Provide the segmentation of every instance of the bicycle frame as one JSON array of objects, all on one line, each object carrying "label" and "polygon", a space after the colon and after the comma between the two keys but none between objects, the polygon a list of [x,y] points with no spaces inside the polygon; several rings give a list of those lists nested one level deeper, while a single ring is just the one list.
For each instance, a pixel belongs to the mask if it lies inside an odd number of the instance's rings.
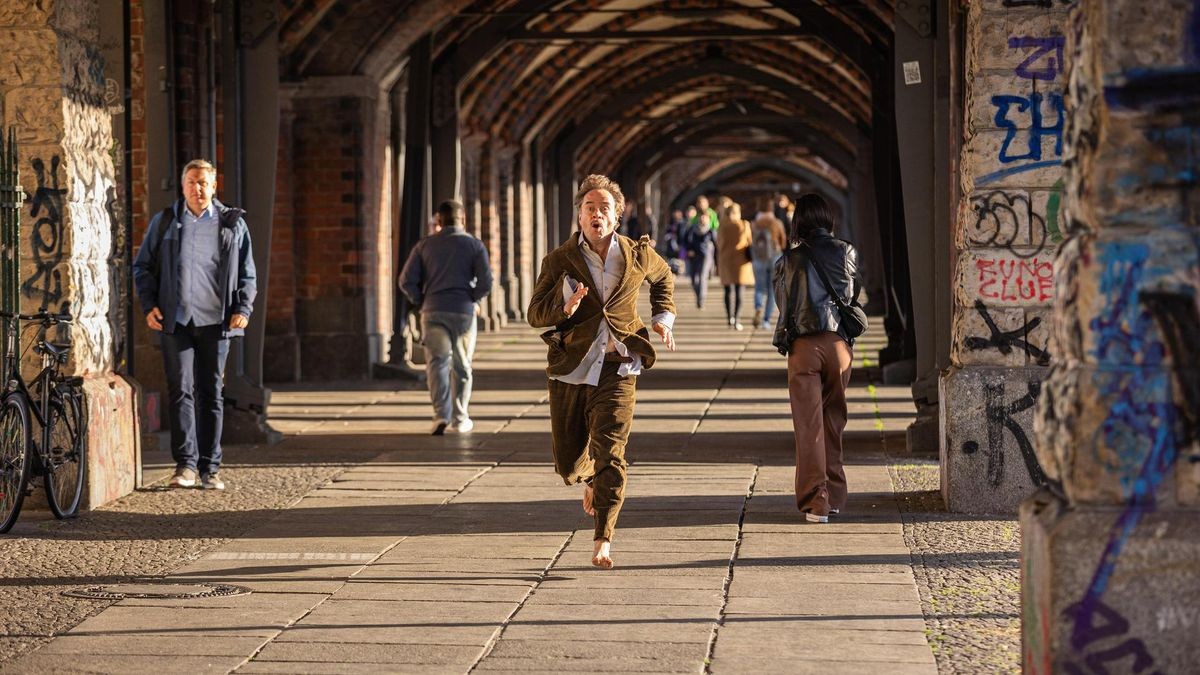
[{"label": "bicycle frame", "polygon": [[[40,442],[36,443],[38,460],[34,467],[44,471],[44,457],[51,444],[49,420],[51,395],[59,365],[57,357],[44,347],[44,337],[35,344],[41,345],[40,353],[42,361],[42,367],[39,373],[27,384],[20,371],[18,347],[20,330],[20,317],[5,317],[7,343],[4,370],[7,374],[3,394],[15,391],[21,392],[29,403],[29,411],[40,426]],[[37,386],[40,395],[35,397],[31,391],[29,385]]]}]

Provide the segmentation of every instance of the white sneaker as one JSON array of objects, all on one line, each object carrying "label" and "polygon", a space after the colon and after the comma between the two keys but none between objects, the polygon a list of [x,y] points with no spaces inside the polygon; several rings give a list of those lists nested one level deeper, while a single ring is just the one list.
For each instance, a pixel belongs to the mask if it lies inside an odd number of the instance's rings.
[{"label": "white sneaker", "polygon": [[805,512],[805,518],[807,522],[814,523],[828,523],[830,518],[826,515],[823,516],[815,514],[811,512]]},{"label": "white sneaker", "polygon": [[446,429],[447,432],[454,433],[466,433],[471,431],[474,426],[474,422],[470,419],[466,419],[460,422],[450,424]]}]

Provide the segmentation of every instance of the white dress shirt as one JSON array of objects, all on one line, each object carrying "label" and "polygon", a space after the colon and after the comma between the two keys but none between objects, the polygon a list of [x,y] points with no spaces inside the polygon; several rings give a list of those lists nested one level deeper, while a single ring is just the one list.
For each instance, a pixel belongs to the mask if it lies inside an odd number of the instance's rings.
[{"label": "white dress shirt", "polygon": [[[576,369],[564,376],[551,376],[551,378],[569,384],[587,384],[596,387],[604,361],[604,353],[614,351],[633,360],[619,365],[618,374],[623,377],[641,374],[642,362],[640,355],[630,352],[624,344],[613,337],[607,321],[601,321],[597,334],[590,348]],[[612,290],[616,288],[624,274],[626,262],[618,241],[618,235],[614,234],[611,238],[607,255],[603,260],[587,243],[585,237],[579,236],[579,245],[593,281],[588,294],[596,294],[601,303],[605,302]],[[669,311],[655,315],[650,324],[663,324],[668,330],[672,328],[675,315]],[[564,304],[574,293],[578,283],[568,275],[564,280],[562,290]]]}]

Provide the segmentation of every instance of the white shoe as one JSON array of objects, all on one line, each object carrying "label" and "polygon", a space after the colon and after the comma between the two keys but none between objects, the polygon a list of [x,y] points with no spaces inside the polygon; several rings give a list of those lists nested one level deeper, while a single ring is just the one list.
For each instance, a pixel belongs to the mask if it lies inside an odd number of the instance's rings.
[{"label": "white shoe", "polygon": [[815,514],[811,512],[805,512],[805,518],[807,522],[814,523],[828,523],[830,518],[826,515],[824,516]]},{"label": "white shoe", "polygon": [[454,433],[466,433],[471,431],[474,427],[474,422],[470,419],[466,419],[460,422],[450,424],[446,429],[447,432]]}]

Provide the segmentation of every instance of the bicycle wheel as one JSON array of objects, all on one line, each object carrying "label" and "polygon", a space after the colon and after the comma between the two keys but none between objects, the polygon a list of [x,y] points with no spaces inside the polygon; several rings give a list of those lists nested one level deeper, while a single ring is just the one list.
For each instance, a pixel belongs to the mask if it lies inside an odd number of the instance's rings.
[{"label": "bicycle wheel", "polygon": [[50,444],[42,456],[45,489],[51,510],[58,519],[72,518],[77,514],[81,499],[86,475],[85,432],[82,403],[77,392],[70,392],[51,400],[48,420]]},{"label": "bicycle wheel", "polygon": [[29,454],[29,445],[30,426],[28,404],[24,394],[13,393],[4,397],[0,410],[0,533],[8,532],[16,521],[22,506],[31,465]]}]

